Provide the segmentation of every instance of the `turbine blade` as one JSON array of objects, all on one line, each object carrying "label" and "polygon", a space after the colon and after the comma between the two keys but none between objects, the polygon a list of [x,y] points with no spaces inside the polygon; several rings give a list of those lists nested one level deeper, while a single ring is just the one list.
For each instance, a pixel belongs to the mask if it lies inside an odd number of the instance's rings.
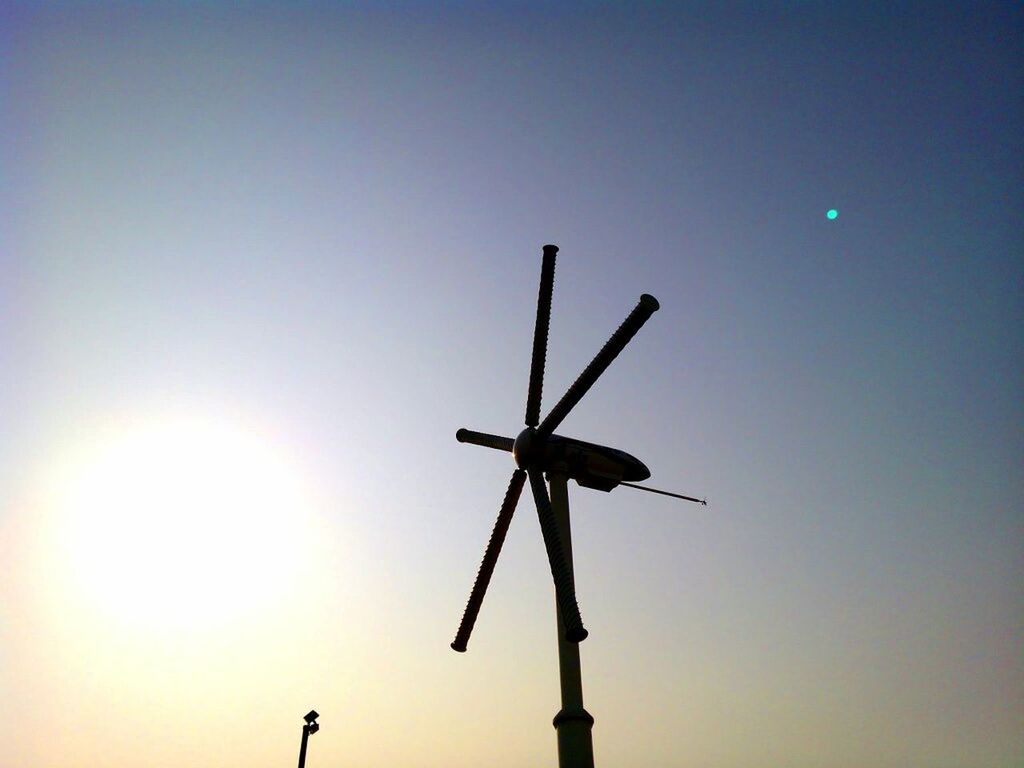
[{"label": "turbine blade", "polygon": [[460,442],[469,443],[498,450],[510,452],[513,450],[514,440],[511,438],[479,432],[472,431],[461,427],[456,434],[456,439]]},{"label": "turbine blade", "polygon": [[593,359],[537,428],[537,437],[544,438],[550,436],[572,409],[582,398],[654,312],[658,310],[660,305],[654,297],[648,294],[643,294],[638,303]]},{"label": "turbine blade", "polygon": [[536,426],[539,420],[546,355],[546,349],[549,327],[557,246],[546,244],[543,248],[543,257],[534,336],[531,368],[529,382],[525,421],[527,426]]},{"label": "turbine blade", "polygon": [[513,474],[488,544],[455,639],[451,644],[452,649],[458,652],[466,652],[467,644],[479,611],[513,515],[524,485],[527,473],[518,468]]},{"label": "turbine blade", "polygon": [[577,644],[587,637],[588,633],[583,625],[575,594],[573,578],[564,550],[542,472],[539,468],[530,468],[528,472],[555,587],[556,601],[566,633],[566,640]]}]

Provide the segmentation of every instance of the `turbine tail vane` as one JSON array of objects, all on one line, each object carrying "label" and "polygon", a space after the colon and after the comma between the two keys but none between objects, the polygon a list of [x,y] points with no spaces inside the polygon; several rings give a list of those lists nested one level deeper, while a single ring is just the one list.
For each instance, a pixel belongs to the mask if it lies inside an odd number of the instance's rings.
[{"label": "turbine tail vane", "polygon": [[644,486],[629,482],[620,481],[619,485],[653,493],[673,497],[707,506],[707,499],[701,499],[694,497]]}]

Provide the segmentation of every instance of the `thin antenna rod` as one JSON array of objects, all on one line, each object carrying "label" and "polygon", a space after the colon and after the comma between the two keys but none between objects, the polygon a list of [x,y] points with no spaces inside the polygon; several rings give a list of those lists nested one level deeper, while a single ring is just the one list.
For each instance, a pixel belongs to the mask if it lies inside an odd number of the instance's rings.
[{"label": "thin antenna rod", "polygon": [[679,494],[656,489],[643,486],[627,482],[620,481],[619,485],[625,486],[641,490],[677,498],[701,504],[706,506],[707,502],[706,499],[699,499]]}]

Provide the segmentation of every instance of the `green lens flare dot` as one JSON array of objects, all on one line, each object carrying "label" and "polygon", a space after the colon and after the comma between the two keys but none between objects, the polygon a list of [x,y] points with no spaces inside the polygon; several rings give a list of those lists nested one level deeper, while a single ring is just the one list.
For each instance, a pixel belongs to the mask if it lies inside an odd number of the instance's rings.
[{"label": "green lens flare dot", "polygon": [[839,215],[837,209],[829,209],[826,214],[827,218],[830,220],[835,220]]}]

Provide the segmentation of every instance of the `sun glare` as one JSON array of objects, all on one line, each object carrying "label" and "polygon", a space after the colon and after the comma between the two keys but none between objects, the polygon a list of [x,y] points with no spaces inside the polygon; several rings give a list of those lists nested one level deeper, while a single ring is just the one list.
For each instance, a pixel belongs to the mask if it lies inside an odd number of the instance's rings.
[{"label": "sun glare", "polygon": [[200,629],[261,610],[283,598],[301,576],[303,530],[309,510],[300,482],[264,439],[238,428],[177,420],[150,424],[105,440],[75,460],[60,494],[59,547],[62,565],[77,596],[112,620],[155,629]]}]

